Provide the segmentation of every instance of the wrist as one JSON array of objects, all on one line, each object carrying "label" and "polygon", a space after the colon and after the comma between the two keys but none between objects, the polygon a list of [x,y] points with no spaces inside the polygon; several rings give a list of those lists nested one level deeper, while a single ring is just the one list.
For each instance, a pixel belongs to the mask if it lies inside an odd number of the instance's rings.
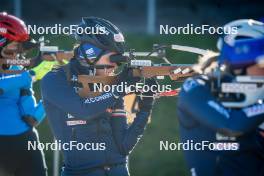
[{"label": "wrist", "polygon": [[27,123],[29,126],[34,127],[35,127],[39,124],[37,120],[33,117],[29,115],[24,116],[22,117],[23,121]]},{"label": "wrist", "polygon": [[21,89],[20,92],[20,96],[31,96],[32,94],[31,90],[29,89]]},{"label": "wrist", "polygon": [[143,107],[140,107],[139,110],[141,112],[146,112],[150,113],[152,110],[152,106],[147,106]]},{"label": "wrist", "polygon": [[112,112],[111,117],[126,117],[126,111],[123,109],[114,109]]}]

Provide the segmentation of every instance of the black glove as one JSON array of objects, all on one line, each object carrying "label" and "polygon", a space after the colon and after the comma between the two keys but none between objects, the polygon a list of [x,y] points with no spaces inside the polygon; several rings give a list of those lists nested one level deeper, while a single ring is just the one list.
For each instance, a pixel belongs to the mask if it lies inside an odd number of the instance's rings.
[{"label": "black glove", "polygon": [[[140,111],[149,112],[151,111],[154,104],[154,94],[155,94],[157,93],[150,90],[147,92],[142,92],[140,99],[138,103],[139,109]],[[145,86],[146,86],[150,87],[154,85],[158,85],[156,81],[155,80],[151,78],[152,79],[146,79],[145,82]]]},{"label": "black glove", "polygon": [[32,94],[31,90],[29,89],[20,89],[20,96],[31,96]]},{"label": "black glove", "polygon": [[36,127],[39,123],[38,122],[34,117],[30,116],[23,116],[22,118],[24,122],[25,122],[31,127]]},{"label": "black glove", "polygon": [[110,108],[114,110],[115,109],[124,109],[124,100],[125,99],[121,98],[117,100],[116,101],[114,105]]},{"label": "black glove", "polygon": [[[125,67],[122,72],[118,75],[117,80],[115,83],[115,85],[119,85],[123,83],[125,84],[126,82],[127,87],[131,86],[132,85],[137,85],[135,84],[141,80],[141,78],[139,77],[134,77],[133,74],[133,69],[126,67]],[[124,96],[128,93],[124,90],[120,91],[116,90],[113,90],[113,94],[118,97],[120,96]]]}]

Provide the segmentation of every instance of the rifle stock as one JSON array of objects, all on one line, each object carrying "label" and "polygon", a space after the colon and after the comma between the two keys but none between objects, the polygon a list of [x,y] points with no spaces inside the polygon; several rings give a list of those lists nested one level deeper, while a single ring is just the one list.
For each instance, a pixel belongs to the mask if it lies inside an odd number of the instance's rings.
[{"label": "rifle stock", "polygon": [[[171,80],[178,81],[182,81],[188,77],[193,76],[195,72],[192,72],[191,67],[193,65],[189,65],[173,64],[175,65],[167,66],[158,65],[154,66],[145,66],[141,67],[133,68],[133,76],[135,77],[150,78],[161,76],[169,76]],[[82,88],[79,92],[80,97],[92,97],[100,95],[101,93],[93,91],[91,91],[90,86],[95,83],[100,83],[103,85],[112,85],[115,81],[117,79],[118,75],[114,76],[97,76],[83,75],[79,75],[78,78],[78,82],[82,84]]]},{"label": "rifle stock", "polygon": [[82,97],[93,97],[101,95],[102,92],[99,92],[91,91],[90,86],[91,84],[96,83],[100,83],[104,85],[109,85],[113,84],[117,77],[118,76],[98,76],[82,75],[78,75],[78,82],[82,84],[82,89],[80,89],[79,94]]},{"label": "rifle stock", "polygon": [[147,78],[150,78],[160,76],[169,76],[171,80],[177,80],[178,82],[178,79],[189,77],[193,75],[193,74],[191,71],[191,66],[193,65],[181,65],[173,64],[170,66],[146,66],[139,68],[137,68],[133,69],[133,75],[136,76]]}]

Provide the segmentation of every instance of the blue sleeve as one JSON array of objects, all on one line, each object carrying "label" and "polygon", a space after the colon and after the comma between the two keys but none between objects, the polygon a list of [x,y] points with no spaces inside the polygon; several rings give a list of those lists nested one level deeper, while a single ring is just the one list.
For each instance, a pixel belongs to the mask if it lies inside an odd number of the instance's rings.
[{"label": "blue sleeve", "polygon": [[0,89],[1,89],[3,93],[11,90],[23,88],[30,88],[31,86],[32,80],[30,74],[26,71],[19,74],[3,74],[0,78]]},{"label": "blue sleeve", "polygon": [[82,98],[75,92],[73,87],[67,82],[65,75],[59,74],[52,71],[47,74],[41,81],[41,89],[44,105],[46,101],[52,104],[63,111],[67,112],[76,117],[86,119],[92,119],[97,115],[106,111],[106,109],[111,107],[115,104],[116,100],[112,93],[105,93],[99,96],[91,98]]},{"label": "blue sleeve", "polygon": [[183,113],[214,130],[230,135],[240,135],[251,130],[256,128],[260,123],[264,121],[264,105],[257,105],[240,109],[229,109],[222,106],[222,105],[211,93],[210,87],[206,83],[199,79],[191,78],[184,83],[181,91],[179,95],[177,105],[180,112]]},{"label": "blue sleeve", "polygon": [[121,154],[124,155],[128,155],[133,149],[141,138],[142,136],[148,121],[148,117],[150,116],[150,113],[146,112],[138,112],[133,122],[130,126],[128,126],[127,121],[127,119],[124,110],[121,109],[123,108],[119,108],[112,113],[111,122],[112,129],[115,142],[118,147]]},{"label": "blue sleeve", "polygon": [[35,96],[34,98],[33,93],[30,94],[32,95],[29,95],[21,96],[19,100],[19,106],[22,118],[23,117],[29,117],[34,118],[37,122],[37,124],[40,124],[45,117],[45,111],[41,100],[39,103],[36,103]]}]

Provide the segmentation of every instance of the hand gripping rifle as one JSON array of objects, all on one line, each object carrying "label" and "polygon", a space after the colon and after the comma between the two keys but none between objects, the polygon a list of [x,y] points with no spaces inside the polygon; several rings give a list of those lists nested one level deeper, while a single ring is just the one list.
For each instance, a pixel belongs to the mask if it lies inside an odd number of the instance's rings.
[{"label": "hand gripping rifle", "polygon": [[[188,46],[176,45],[164,45],[162,46],[158,45],[154,45],[153,51],[151,53],[143,52],[139,53],[135,52],[130,54],[130,58],[134,58],[132,54],[139,56],[143,56],[146,57],[151,56],[158,57],[164,60],[165,64],[153,64],[152,68],[148,60],[146,66],[141,68],[140,72],[143,76],[150,77],[154,76],[161,77],[158,75],[162,75],[169,76],[173,80],[178,81],[182,81],[187,78],[196,74],[203,73],[199,70],[202,70],[208,66],[212,62],[212,58],[213,58],[219,54],[212,51]],[[165,51],[166,47],[167,48],[181,51],[194,53],[203,57],[199,59],[204,60],[203,64],[198,66],[199,65],[185,64],[171,64],[169,60],[166,58]],[[130,118],[127,119],[131,121],[131,116],[134,117],[137,110],[137,106],[136,95],[132,94],[125,97],[125,109],[128,110]],[[155,97],[173,96],[177,96],[181,88],[177,88],[170,91],[160,92],[155,95]],[[148,72],[154,67],[152,74]],[[146,62],[144,61],[139,61],[139,62]],[[138,62],[138,61],[132,61],[133,62]],[[141,65],[140,67],[144,64]]]}]

